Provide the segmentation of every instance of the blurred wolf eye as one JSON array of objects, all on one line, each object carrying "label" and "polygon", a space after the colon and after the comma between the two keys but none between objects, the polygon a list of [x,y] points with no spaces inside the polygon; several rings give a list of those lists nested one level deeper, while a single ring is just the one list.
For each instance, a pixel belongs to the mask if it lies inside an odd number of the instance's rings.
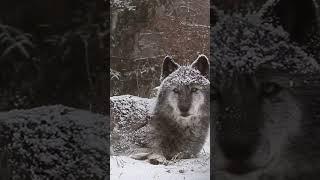
[{"label": "blurred wolf eye", "polygon": [[199,89],[194,87],[192,89],[191,87],[191,92],[194,93],[198,91]]},{"label": "blurred wolf eye", "polygon": [[275,95],[280,92],[281,88],[278,84],[271,82],[267,82],[263,84],[262,87],[262,95],[266,97],[272,96]]}]

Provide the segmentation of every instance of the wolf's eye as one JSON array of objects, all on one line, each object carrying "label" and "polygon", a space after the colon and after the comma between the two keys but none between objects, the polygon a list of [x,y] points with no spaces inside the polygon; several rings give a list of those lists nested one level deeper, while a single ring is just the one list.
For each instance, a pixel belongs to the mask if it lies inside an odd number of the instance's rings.
[{"label": "wolf's eye", "polygon": [[263,83],[262,88],[262,95],[266,97],[272,96],[275,95],[280,92],[281,88],[278,84],[271,82],[265,82],[267,83]]},{"label": "wolf's eye", "polygon": [[191,87],[191,92],[194,93],[198,91],[199,89],[194,87],[192,89]]},{"label": "wolf's eye", "polygon": [[178,88],[174,88],[173,91],[174,93],[179,94],[179,89]]}]

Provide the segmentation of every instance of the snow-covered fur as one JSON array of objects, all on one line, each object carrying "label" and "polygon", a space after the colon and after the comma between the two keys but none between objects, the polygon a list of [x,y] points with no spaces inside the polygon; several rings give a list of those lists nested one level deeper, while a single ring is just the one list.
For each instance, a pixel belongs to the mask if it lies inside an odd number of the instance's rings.
[{"label": "snow-covered fur", "polygon": [[[313,13],[312,9],[298,9],[306,6],[294,7],[300,4],[295,0],[279,0],[269,4],[282,11],[280,12],[274,11],[269,7],[257,14],[252,14],[244,16],[236,15],[224,15],[220,13],[219,20],[211,30],[211,90],[210,94],[211,102],[212,119],[214,126],[214,169],[212,173],[215,179],[238,180],[282,180],[319,179],[320,175],[320,121],[319,116],[320,108],[320,75],[317,55],[311,53],[305,47],[310,44],[307,40],[316,40],[308,36],[317,26],[313,18],[302,19],[305,17],[314,17],[303,13]],[[305,3],[314,4],[313,0],[302,2]],[[272,22],[268,17],[274,15]],[[311,21],[314,23],[308,23],[304,21]]]},{"label": "snow-covered fur", "polygon": [[209,69],[209,62],[206,56],[200,55],[190,66],[181,66],[176,63],[169,57],[164,58],[162,74],[161,78],[162,80],[159,90],[155,106],[152,114],[151,125],[155,138],[152,145],[151,144],[152,151],[157,157],[164,156],[167,160],[176,157],[185,158],[189,158],[197,155],[201,149],[206,138],[209,127],[209,93],[210,83],[208,79]]}]

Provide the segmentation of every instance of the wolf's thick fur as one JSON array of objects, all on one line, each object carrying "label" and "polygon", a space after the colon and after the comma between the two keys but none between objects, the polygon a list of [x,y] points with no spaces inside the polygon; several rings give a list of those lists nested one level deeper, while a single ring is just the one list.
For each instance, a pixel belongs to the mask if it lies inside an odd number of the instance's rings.
[{"label": "wolf's thick fur", "polygon": [[[315,32],[317,25],[313,18],[302,19],[298,18],[292,19],[289,15],[300,16],[299,12],[306,13],[312,13],[316,11],[304,9],[298,12],[297,1],[278,0],[274,2],[271,7],[265,9],[269,12],[265,14],[256,14],[244,17],[237,16],[225,17],[220,17],[211,32],[211,75],[212,79],[210,96],[211,102],[212,119],[214,123],[214,170],[213,175],[215,179],[238,180],[299,180],[320,179],[320,121],[319,117],[320,111],[320,76],[317,55],[309,53],[307,47],[316,42],[310,43],[306,40],[318,41],[316,37],[312,39],[309,35]],[[280,8],[282,12],[273,11],[272,7]],[[314,17],[309,14],[300,14],[304,17]],[[270,19],[265,15],[276,15]],[[311,0],[304,3],[314,4]],[[307,23],[303,21],[312,21]]]},{"label": "wolf's thick fur", "polygon": [[157,138],[153,145],[155,152],[164,155],[168,160],[178,155],[183,158],[189,158],[196,155],[201,149],[206,137],[209,127],[209,89],[210,87],[208,78],[209,65],[208,60],[203,54],[190,66],[180,66],[175,63],[168,57],[164,60],[162,78],[162,82],[160,86],[156,104],[153,113],[151,124],[155,131]]},{"label": "wolf's thick fur", "polygon": [[161,78],[161,84],[158,89],[158,93],[156,99],[148,99],[127,95],[110,97],[111,117],[111,150],[113,155],[130,155],[132,158],[141,160],[148,159],[150,163],[156,164],[161,163],[174,158],[189,158],[197,155],[202,148],[208,132],[209,126],[209,93],[210,83],[208,79],[209,71],[209,61],[206,56],[200,55],[190,66],[181,66],[176,63],[168,56],[164,59]]},{"label": "wolf's thick fur", "polygon": [[145,137],[149,139],[143,146],[132,151],[131,157],[135,159],[148,159],[150,163],[156,164],[163,163],[167,160],[178,158],[190,158],[196,156],[201,149],[205,141],[209,127],[209,93],[210,83],[208,79],[209,69],[209,61],[204,55],[200,55],[190,66],[181,66],[176,63],[168,56],[164,59],[161,80],[161,84],[159,88],[157,97],[155,101],[154,107],[151,113],[151,118],[145,126],[147,129]]}]

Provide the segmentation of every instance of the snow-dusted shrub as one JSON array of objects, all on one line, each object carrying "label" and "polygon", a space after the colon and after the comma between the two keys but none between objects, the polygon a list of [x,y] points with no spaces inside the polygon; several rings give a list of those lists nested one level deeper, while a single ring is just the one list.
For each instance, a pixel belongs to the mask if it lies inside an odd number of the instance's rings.
[{"label": "snow-dusted shrub", "polygon": [[23,179],[70,179],[92,179],[96,180],[101,179],[105,179],[110,174],[107,171],[109,164],[108,124],[107,117],[87,111],[57,105],[55,106],[45,106],[27,110],[15,110],[0,113],[0,139],[1,145],[0,150],[1,170],[0,179],[10,177],[10,179],[18,180]]}]

